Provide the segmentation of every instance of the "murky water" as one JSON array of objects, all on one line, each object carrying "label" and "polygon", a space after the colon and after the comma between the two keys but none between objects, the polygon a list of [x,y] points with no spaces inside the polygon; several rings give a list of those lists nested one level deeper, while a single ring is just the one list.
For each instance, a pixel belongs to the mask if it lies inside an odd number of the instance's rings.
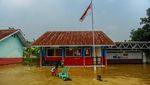
[{"label": "murky water", "polygon": [[148,85],[150,85],[150,65],[146,64],[125,64],[117,65],[113,64],[115,65],[109,65],[107,69],[103,68],[104,69],[98,69],[98,73],[99,73],[104,77],[109,77],[116,78],[114,77],[129,78],[138,78],[140,79]]},{"label": "murky water", "polygon": [[[115,64],[111,65],[107,65],[109,66],[107,68],[103,68],[97,67],[97,72],[95,76],[93,72],[93,68],[86,68],[74,69],[74,72],[72,68],[71,73],[74,73],[71,75],[78,76],[76,75],[81,76],[94,78],[98,75],[101,75],[102,77],[102,79],[109,81],[110,78],[110,82],[112,80],[113,82],[121,82],[120,84],[123,85],[130,85],[128,83],[130,82],[131,84],[131,85],[144,85],[150,85],[150,64]],[[137,84],[138,82],[142,82],[138,84]],[[110,85],[114,85],[114,84],[110,84]],[[113,81],[112,79],[113,79],[115,80]],[[116,85],[120,85],[118,84],[116,84]],[[81,72],[83,73],[80,73]]]},{"label": "murky water", "polygon": [[[128,64],[123,64],[119,65],[109,65],[107,69],[103,68],[97,68],[97,72],[97,74],[93,74],[93,68],[89,68],[87,67],[85,68],[81,67],[79,68],[75,67],[71,67],[69,71],[69,75],[72,80],[73,81],[68,81],[66,82],[56,77],[51,76],[50,71],[50,67],[43,67],[41,68],[32,66],[34,67],[27,66],[17,65],[0,66],[0,85],[150,85],[150,65],[132,64],[126,65]],[[96,75],[99,74],[103,77],[101,78],[105,81],[100,81],[96,80]],[[62,69],[63,68],[59,68],[59,73]]]},{"label": "murky water", "polygon": [[105,75],[112,76],[125,76],[136,77],[140,77],[145,78],[145,75],[149,76],[148,75],[150,76],[150,65],[142,64],[127,64],[129,65],[125,64],[120,64],[122,65],[109,65],[107,69],[108,70],[104,70],[103,68],[103,72]]}]

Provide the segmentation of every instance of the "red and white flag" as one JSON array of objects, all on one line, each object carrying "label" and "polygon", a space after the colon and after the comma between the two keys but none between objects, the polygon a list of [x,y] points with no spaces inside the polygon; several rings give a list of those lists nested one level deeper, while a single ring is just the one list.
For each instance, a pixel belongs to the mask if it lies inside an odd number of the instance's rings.
[{"label": "red and white flag", "polygon": [[80,18],[81,23],[85,18],[91,11],[91,2],[88,7]]}]

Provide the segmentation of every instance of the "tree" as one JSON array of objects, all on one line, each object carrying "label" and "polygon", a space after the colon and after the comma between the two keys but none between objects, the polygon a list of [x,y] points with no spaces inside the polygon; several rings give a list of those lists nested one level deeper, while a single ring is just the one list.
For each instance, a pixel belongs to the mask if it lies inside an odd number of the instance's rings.
[{"label": "tree", "polygon": [[146,14],[147,12],[147,17],[141,18],[140,17],[141,21],[140,23],[142,26],[142,28],[138,28],[137,30],[133,29],[130,34],[131,40],[134,41],[150,41],[150,8],[148,8]]},{"label": "tree", "polygon": [[38,59],[40,54],[38,53],[40,53],[40,49],[37,47],[27,47],[26,49],[25,47],[23,54],[24,60],[23,64],[28,65],[32,65],[37,63],[39,62],[35,61],[33,63],[33,59],[37,59],[36,60]]}]

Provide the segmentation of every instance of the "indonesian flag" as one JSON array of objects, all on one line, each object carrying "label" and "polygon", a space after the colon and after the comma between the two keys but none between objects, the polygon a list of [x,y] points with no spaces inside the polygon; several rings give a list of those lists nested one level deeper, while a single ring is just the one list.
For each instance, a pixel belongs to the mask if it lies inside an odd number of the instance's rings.
[{"label": "indonesian flag", "polygon": [[88,7],[80,18],[81,23],[85,18],[91,11],[91,2]]}]

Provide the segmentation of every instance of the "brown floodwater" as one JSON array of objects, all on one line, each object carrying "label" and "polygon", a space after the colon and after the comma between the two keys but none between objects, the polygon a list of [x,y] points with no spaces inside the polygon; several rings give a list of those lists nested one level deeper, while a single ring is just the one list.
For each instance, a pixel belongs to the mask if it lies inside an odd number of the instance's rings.
[{"label": "brown floodwater", "polygon": [[[123,64],[119,65],[117,64],[115,65],[109,65],[107,69],[100,69],[97,71],[103,75],[101,76],[112,78],[117,78],[115,77],[119,78],[118,77],[126,79],[131,78],[136,78],[140,80],[146,84],[144,85],[150,85],[150,65],[148,64]],[[126,82],[126,81],[127,80],[123,81]]]},{"label": "brown floodwater", "polygon": [[[97,69],[97,73],[95,75],[93,72],[93,68],[85,67],[70,67],[69,71],[69,75],[72,80],[73,81],[64,81],[56,77],[52,76],[51,77],[50,69],[52,68],[48,67],[41,67],[43,68],[32,66],[14,65],[12,65],[0,66],[0,85],[78,85],[76,84],[81,85],[150,85],[150,65],[142,64],[122,64],[118,65],[114,64],[116,65],[108,65],[108,67],[106,68],[102,68],[98,67]],[[98,74],[102,76],[102,80],[104,81],[99,81],[95,78]],[[58,70],[60,73],[62,69],[60,66]]]}]

